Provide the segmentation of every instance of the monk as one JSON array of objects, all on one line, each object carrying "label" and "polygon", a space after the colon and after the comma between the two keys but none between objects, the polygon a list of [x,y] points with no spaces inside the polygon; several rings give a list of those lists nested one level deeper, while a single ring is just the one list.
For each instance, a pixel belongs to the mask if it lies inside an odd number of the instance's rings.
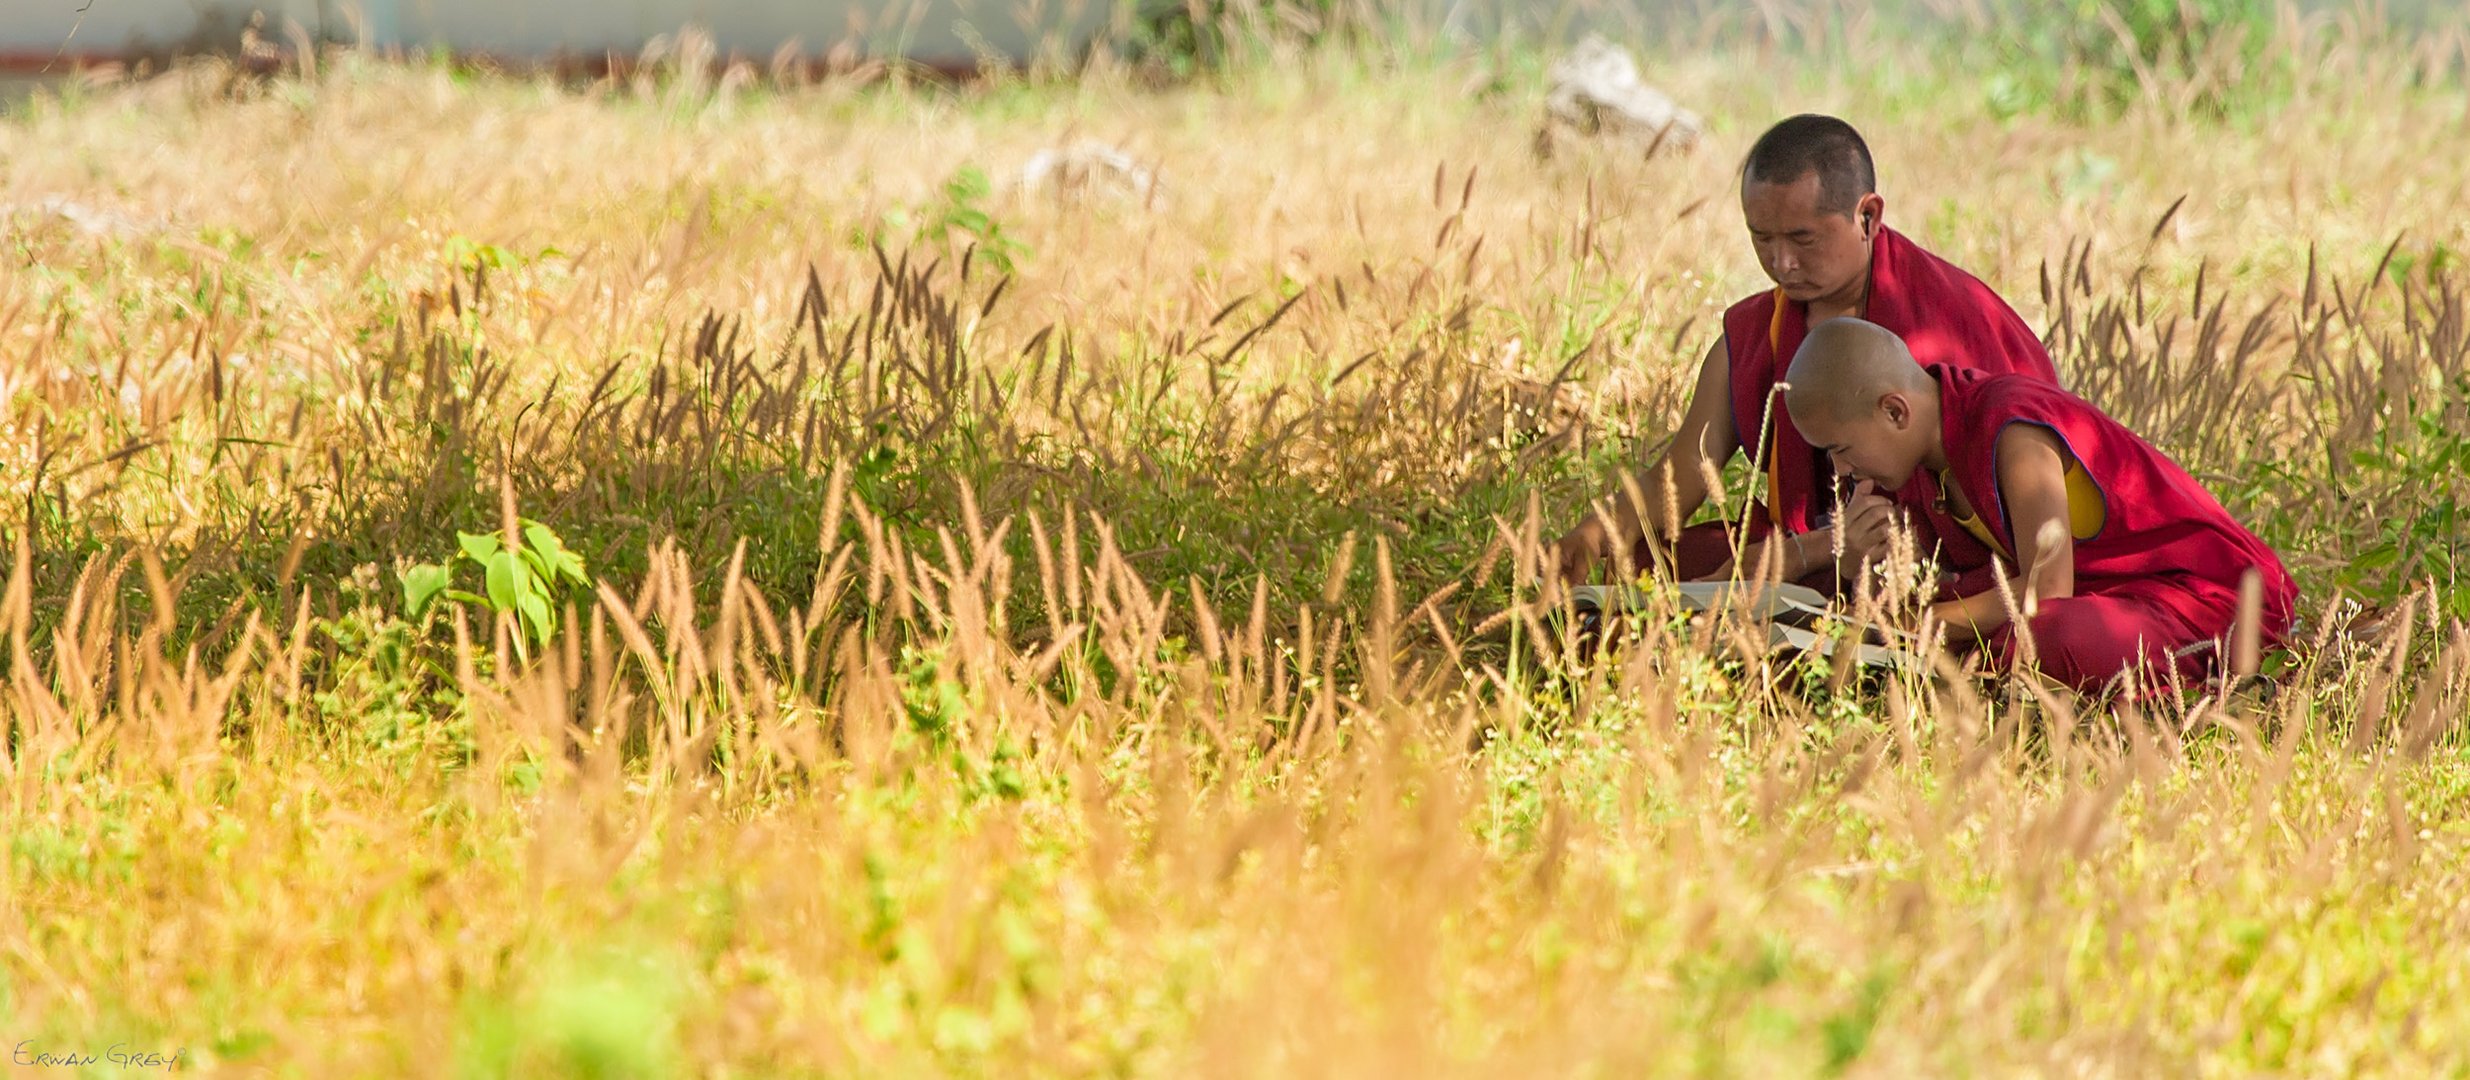
[{"label": "monk", "polygon": [[[2015,372],[2056,384],[2055,368],[2039,339],[1991,288],[1888,227],[1867,144],[1851,126],[1833,117],[1801,114],[1778,123],[1755,143],[1741,168],[1741,204],[1753,247],[1775,289],[1745,298],[1725,313],[1722,336],[1706,352],[1686,414],[1666,450],[1637,479],[1644,506],[1632,505],[1627,484],[1611,493],[1609,523],[1591,509],[1556,545],[1561,580],[1579,585],[1624,551],[1635,569],[1652,567],[1646,525],[1671,544],[1674,571],[1683,581],[1726,577],[1734,573],[1734,548],[1742,545],[1743,572],[1780,565],[1782,577],[1833,592],[1840,549],[1846,569],[1884,549],[1887,499],[1869,491],[1848,498],[1789,417],[1772,400],[1773,389],[1810,325],[1845,315],[1858,315],[1901,334],[1921,361],[1989,372]],[[1708,477],[1745,449],[1766,473],[1765,505],[1745,522],[1682,527],[1709,496]]]},{"label": "monk", "polygon": [[1811,329],[1787,371],[1784,403],[1797,431],[1859,485],[1903,493],[1900,503],[1930,517],[1931,530],[1959,563],[1972,558],[2009,577],[2003,597],[1994,575],[1932,608],[1958,646],[1978,645],[2001,670],[2016,664],[2021,647],[2010,604],[2020,605],[2041,673],[2081,691],[2094,692],[2130,670],[2157,686],[2170,677],[2197,679],[2219,658],[2237,619],[2243,578],[2261,579],[2260,646],[2281,643],[2295,615],[2296,587],[2278,557],[2179,465],[2094,406],[2042,380],[1917,361],[1904,339],[1874,323],[1842,317]]}]

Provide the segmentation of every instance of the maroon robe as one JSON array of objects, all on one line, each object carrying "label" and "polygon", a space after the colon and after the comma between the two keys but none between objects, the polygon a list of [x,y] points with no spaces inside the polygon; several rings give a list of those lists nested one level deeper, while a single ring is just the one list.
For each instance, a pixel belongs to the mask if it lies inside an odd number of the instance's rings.
[{"label": "maroon robe", "polygon": [[[2044,671],[2081,689],[2095,688],[2128,667],[2162,668],[2192,676],[2214,665],[2220,650],[2192,648],[2227,637],[2233,626],[2242,579],[2252,571],[2262,578],[2262,641],[2275,645],[2285,640],[2296,614],[2297,586],[2271,548],[2235,520],[2200,483],[2156,448],[2084,400],[2040,380],[1936,365],[1928,369],[1941,387],[1942,436],[1951,480],[1964,492],[2010,574],[2016,573],[2014,533],[1997,483],[1997,438],[2010,423],[2038,424],[2054,433],[2101,493],[2102,517],[2097,533],[2074,541],[2074,597],[2043,601],[2030,624]],[[1946,512],[1937,479],[1924,468],[1906,485],[1899,502],[1924,514],[1945,562],[1959,569],[1987,564],[1992,554]],[[1989,640],[2003,662],[2013,660],[2014,630],[2007,626]],[[1965,592],[1987,583],[1987,575],[1971,574]]]},{"label": "maroon robe", "polygon": [[[1976,277],[1928,252],[1893,229],[1881,227],[1874,243],[1869,285],[1862,317],[1901,336],[1917,361],[2030,375],[2056,385],[2056,372],[2044,345],[2005,301]],[[1832,471],[1797,431],[1774,393],[1807,331],[1807,304],[1790,301],[1777,289],[1750,296],[1732,306],[1724,316],[1732,409],[1740,444],[1768,473],[1765,514],[1754,514],[1740,537],[1744,543],[1762,538],[1779,527],[1788,534],[1810,531],[1832,512]],[[1675,541],[1675,570],[1684,580],[1708,575],[1730,558],[1734,541],[1727,525],[1711,524],[1686,529]],[[1833,574],[1827,569],[1803,581],[1832,592]],[[1761,451],[1761,431],[1769,432],[1771,450]],[[1642,542],[1638,565],[1649,565]]]},{"label": "maroon robe", "polygon": [[[1874,244],[1869,290],[1861,317],[1899,336],[1918,363],[2027,375],[2056,386],[2059,378],[2044,345],[2007,303],[1978,278],[1924,250],[1891,228],[1881,228]],[[1746,298],[1727,311],[1724,322],[1730,362],[1731,403],[1741,446],[1758,455],[1761,430],[1768,431],[1768,524],[1795,533],[1809,531],[1826,508],[1831,472],[1793,425],[1772,390],[1784,376],[1807,331],[1807,304],[1786,301],[1780,289]]]}]

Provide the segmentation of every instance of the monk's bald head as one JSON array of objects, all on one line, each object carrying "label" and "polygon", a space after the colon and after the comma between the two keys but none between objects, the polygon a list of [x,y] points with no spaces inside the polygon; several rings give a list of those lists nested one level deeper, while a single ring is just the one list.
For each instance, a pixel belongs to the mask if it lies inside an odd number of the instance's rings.
[{"label": "monk's bald head", "polygon": [[1935,386],[1897,335],[1873,323],[1850,317],[1827,320],[1810,329],[1787,371],[1786,407],[1798,425],[1806,417],[1840,421],[1867,415],[1888,393],[1920,394]]},{"label": "monk's bald head", "polygon": [[1901,338],[1879,326],[1853,318],[1837,318],[1811,328],[1787,371],[1785,407],[1795,428],[1809,445],[1825,452],[1839,472],[1871,482],[1884,489],[1898,490],[1922,464],[1944,457],[1939,436],[1940,405],[1937,381],[1916,363]]}]

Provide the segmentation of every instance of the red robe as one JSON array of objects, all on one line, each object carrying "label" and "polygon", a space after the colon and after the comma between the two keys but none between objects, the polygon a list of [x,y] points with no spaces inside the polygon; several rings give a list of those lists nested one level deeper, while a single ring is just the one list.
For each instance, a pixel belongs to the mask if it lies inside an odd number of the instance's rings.
[{"label": "red robe", "polygon": [[[1881,227],[1874,245],[1868,295],[1862,317],[1900,336],[1917,362],[2033,376],[2055,386],[2059,380],[2045,347],[2009,305],[1981,280],[1932,254],[1894,230]],[[1806,334],[1807,305],[1786,300],[1780,289],[1745,298],[1727,311],[1723,322],[1729,355],[1731,404],[1741,444],[1759,461],[1761,430],[1771,432],[1770,449],[1762,458],[1769,475],[1766,517],[1750,522],[1749,535],[1756,538],[1779,526],[1788,534],[1807,532],[1830,507],[1832,471],[1798,433],[1774,391]]]},{"label": "red robe", "polygon": [[[2159,450],[2081,398],[2040,380],[1937,365],[1929,369],[1941,387],[1942,438],[1949,465],[1948,476],[1964,492],[2012,575],[2015,538],[1998,485],[1996,451],[1999,436],[2010,423],[2038,424],[2054,432],[2102,495],[2098,532],[2073,542],[2075,597],[2115,600],[2111,636],[2133,631],[2153,638],[2140,648],[2124,641],[2094,669],[2149,653],[2174,651],[2228,633],[2242,579],[2251,569],[2262,575],[2262,635],[2268,645],[2283,642],[2296,614],[2297,586],[2273,550],[2234,519],[2201,484]],[[1937,479],[1925,468],[1906,484],[1899,502],[1926,515],[1946,563],[1960,568],[1987,563],[1991,553],[1944,511]],[[2098,684],[2115,671],[2084,670],[2078,684]],[[2034,634],[2081,633],[2062,626],[2049,630],[2036,618]]]}]

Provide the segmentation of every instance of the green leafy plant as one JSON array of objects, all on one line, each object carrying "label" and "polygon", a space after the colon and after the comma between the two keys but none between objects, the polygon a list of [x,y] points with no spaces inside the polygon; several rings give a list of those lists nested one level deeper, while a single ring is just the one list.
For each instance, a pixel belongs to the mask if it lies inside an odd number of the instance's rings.
[{"label": "green leafy plant", "polygon": [[500,245],[475,240],[460,233],[447,237],[443,247],[443,257],[448,264],[464,272],[477,268],[500,270],[520,267],[524,261],[522,256]]},{"label": "green leafy plant", "polygon": [[982,762],[967,750],[962,730],[969,717],[980,714],[981,704],[971,699],[966,687],[954,677],[941,648],[904,646],[901,652],[901,699],[913,733],[931,747],[948,752],[951,767],[971,801],[992,797],[1016,801],[1026,796],[1030,785],[1023,768],[1024,754],[1008,733],[999,734],[989,756]]},{"label": "green leafy plant", "polygon": [[[525,632],[517,638],[517,651],[528,659],[525,640],[546,648],[556,632],[558,608],[574,589],[589,588],[591,581],[582,558],[567,548],[556,532],[543,523],[523,518],[518,543],[493,533],[459,533],[460,556],[443,564],[419,563],[400,572],[406,617],[417,621],[424,618],[438,599],[471,604],[517,618]],[[479,569],[482,591],[477,593],[455,586],[456,569],[468,563]]]},{"label": "green leafy plant", "polygon": [[332,664],[323,670],[309,701],[333,729],[349,733],[378,760],[401,770],[424,756],[453,767],[469,763],[475,751],[467,711],[460,708],[454,672],[420,624],[366,602],[314,623],[314,632],[334,645]]},{"label": "green leafy plant", "polygon": [[2371,447],[2352,451],[2349,456],[2359,490],[2392,511],[2383,516],[2371,545],[2344,563],[2337,576],[2345,586],[2389,603],[2422,584],[2433,589],[2433,600],[2450,618],[2470,619],[2470,547],[2464,539],[2466,493],[2462,491],[2461,477],[2470,472],[2470,435],[2454,420],[2470,400],[2470,382],[2457,385],[2418,412],[2379,430]]},{"label": "green leafy plant", "polygon": [[969,237],[979,255],[1004,274],[1014,273],[1017,258],[1030,254],[1028,246],[1009,234],[984,205],[994,189],[985,171],[973,165],[960,168],[944,185],[942,203],[924,210],[918,234],[920,240],[941,244],[950,242],[955,233]]},{"label": "green leafy plant", "polygon": [[2002,117],[2050,109],[2082,119],[2099,119],[2156,86],[2185,87],[2192,109],[2216,119],[2265,98],[2289,75],[2288,56],[2267,51],[2275,30],[2276,6],[2263,0],[2064,0],[2058,3],[2004,1],[1992,7],[1986,39],[2001,65],[1985,86],[1991,112]]},{"label": "green leafy plant", "polygon": [[1190,78],[1206,71],[1221,70],[1246,57],[1259,55],[1262,46],[1273,39],[1316,45],[1375,31],[1375,9],[1328,0],[1147,0],[1135,4],[1127,51],[1135,60],[1158,67],[1176,79]]}]

